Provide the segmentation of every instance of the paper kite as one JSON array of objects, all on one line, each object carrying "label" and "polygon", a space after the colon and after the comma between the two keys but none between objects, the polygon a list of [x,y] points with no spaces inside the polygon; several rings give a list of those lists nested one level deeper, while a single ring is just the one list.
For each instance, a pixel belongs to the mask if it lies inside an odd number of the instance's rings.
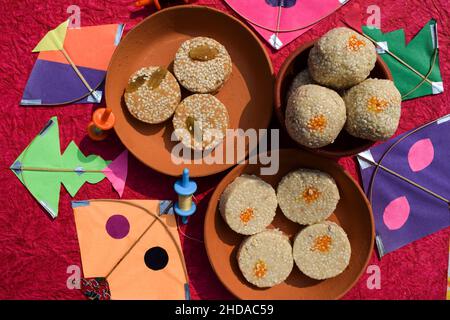
[{"label": "paper kite", "polygon": [[48,32],[32,52],[40,52],[24,90],[20,105],[56,105],[72,103],[100,103],[103,93],[102,85],[110,59],[121,38],[124,28],[124,24],[115,24],[77,28],[68,28],[69,19],[56,28]]},{"label": "paper kite", "polygon": [[[147,200],[89,200],[72,202],[81,257],[84,280],[90,288],[85,294],[91,299],[106,299],[127,300],[132,299],[141,300],[150,299],[189,300],[188,276],[178,233],[177,224],[173,212],[164,214],[167,201]],[[102,284],[101,292],[97,292],[95,286],[89,285],[92,281]]]},{"label": "paper kite", "polygon": [[110,180],[115,190],[122,196],[127,174],[127,151],[125,151],[113,162],[103,160],[100,156],[92,155],[86,157],[72,140],[63,154],[61,154],[58,123],[57,118],[53,117],[14,162],[10,168],[34,197],[53,218],[57,218],[61,183],[73,198],[85,182],[95,184],[106,178]]},{"label": "paper kite", "polygon": [[378,45],[377,51],[388,66],[393,76],[395,84],[402,95],[402,100],[407,100],[428,95],[442,93],[444,90],[439,64],[439,50],[437,24],[436,20],[431,19],[413,39],[406,46],[404,30],[400,29],[388,33],[384,33],[379,29],[364,26],[363,31],[365,35],[376,41]]},{"label": "paper kite", "polygon": [[317,23],[337,10],[350,0],[323,0],[319,1],[299,0],[224,0],[229,6],[246,20],[273,48],[279,49],[288,44],[307,31]]},{"label": "paper kite", "polygon": [[372,205],[376,229],[376,243],[380,257],[412,242],[449,226],[450,222],[450,147],[450,114],[406,133],[359,154],[358,159],[364,188]]}]

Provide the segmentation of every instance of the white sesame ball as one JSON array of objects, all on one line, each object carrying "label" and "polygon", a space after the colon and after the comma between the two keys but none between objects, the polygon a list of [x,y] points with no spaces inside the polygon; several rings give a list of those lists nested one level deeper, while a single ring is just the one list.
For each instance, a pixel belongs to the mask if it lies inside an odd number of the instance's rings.
[{"label": "white sesame ball", "polygon": [[392,81],[388,80],[374,79],[368,79],[348,90],[344,96],[344,100],[347,108],[347,121],[345,127],[347,132],[356,137],[375,141],[388,139],[394,134],[398,127],[401,114],[401,95]]},{"label": "white sesame ball", "polygon": [[294,78],[289,88],[287,96],[288,98],[300,87],[304,85],[310,84],[314,84],[314,81],[311,77],[308,69],[303,69],[305,70],[300,71]]},{"label": "white sesame ball", "polygon": [[333,143],[345,124],[346,118],[346,111],[344,101],[337,93],[330,89],[316,85],[311,84],[299,87],[289,98],[286,109],[285,124],[290,137],[302,145],[312,148],[318,148]]},{"label": "white sesame ball", "polygon": [[363,36],[348,28],[342,27],[331,30],[321,37],[311,50],[309,55],[308,64],[311,77],[319,84],[337,89],[343,89],[348,88],[359,83],[368,77],[376,62],[376,52],[374,44]]}]

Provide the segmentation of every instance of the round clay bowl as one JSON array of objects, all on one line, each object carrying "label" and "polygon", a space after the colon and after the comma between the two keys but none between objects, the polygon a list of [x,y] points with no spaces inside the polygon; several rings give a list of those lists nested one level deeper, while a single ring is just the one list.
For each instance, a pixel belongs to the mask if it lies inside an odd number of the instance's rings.
[{"label": "round clay bowl", "polygon": [[[156,170],[165,174],[175,176],[180,175],[184,167],[189,168],[191,176],[197,177],[211,175],[225,170],[235,164],[175,164],[171,159],[171,150],[178,143],[170,140],[173,128],[171,119],[159,125],[150,125],[135,119],[129,112],[123,100],[123,94],[129,78],[135,71],[145,66],[156,65],[164,65],[173,73],[173,62],[175,54],[182,42],[197,36],[207,36],[215,39],[226,47],[233,61],[232,74],[230,78],[215,96],[227,107],[230,119],[230,128],[253,129],[267,129],[272,114],[274,77],[271,62],[262,44],[248,27],[235,18],[220,11],[205,7],[184,5],[168,8],[151,15],[129,32],[120,43],[111,60],[106,77],[106,104],[112,109],[116,119],[114,129],[126,148],[143,163]],[[191,93],[182,91],[183,98]]]},{"label": "round clay bowl", "polygon": [[[307,63],[310,49],[314,46],[315,41],[311,41],[296,49],[284,62],[277,76],[275,86],[275,102],[274,106],[276,115],[282,127],[286,130],[285,123],[285,111],[287,103],[287,93],[294,78],[299,72],[307,68]],[[299,144],[298,145],[302,148],[324,156],[334,158],[355,155],[367,149],[372,146],[375,142],[354,137],[349,134],[343,129],[336,139],[332,144],[316,149],[308,148]],[[381,58],[377,54],[377,60],[374,68],[369,76],[372,78],[386,79],[393,80],[392,76],[388,68]]]},{"label": "round clay bowl", "polygon": [[[230,292],[240,299],[337,299],[343,296],[357,281],[365,269],[372,253],[374,240],[374,226],[371,209],[368,201],[358,184],[336,163],[323,157],[302,150],[290,149],[280,150],[280,164],[278,173],[271,176],[260,176],[259,172],[260,165],[239,165],[227,174],[218,186],[212,196],[206,214],[204,226],[204,233],[205,245],[210,262],[219,279]],[[292,272],[285,282],[270,288],[262,289],[254,286],[246,281],[239,270],[236,257],[237,250],[245,236],[238,234],[231,230],[221,217],[218,207],[220,197],[225,188],[237,177],[243,174],[255,174],[276,188],[281,178],[289,172],[299,168],[312,168],[321,170],[330,174],[335,180],[339,189],[341,198],[335,211],[329,219],[339,224],[347,233],[350,241],[352,250],[350,263],[346,270],[337,277],[321,281],[314,280],[301,273],[295,264]],[[287,219],[278,207],[275,218],[269,228],[278,228],[292,239],[303,227]]]}]

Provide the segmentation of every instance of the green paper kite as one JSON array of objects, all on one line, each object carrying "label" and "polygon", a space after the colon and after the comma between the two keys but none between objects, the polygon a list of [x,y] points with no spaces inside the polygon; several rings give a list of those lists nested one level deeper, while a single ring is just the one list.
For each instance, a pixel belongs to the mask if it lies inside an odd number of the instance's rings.
[{"label": "green paper kite", "polygon": [[113,183],[113,187],[121,194],[123,190],[119,191],[116,187],[120,184],[125,182],[127,171],[127,155],[125,150],[114,162],[104,160],[99,156],[93,155],[85,156],[72,140],[63,154],[61,154],[58,121],[56,117],[52,117],[41,131],[20,155],[10,168],[34,197],[53,218],[57,218],[61,183],[73,198],[85,182],[93,184],[98,183],[106,177]]},{"label": "green paper kite", "polygon": [[[438,94],[443,92],[443,84],[439,66],[438,38],[437,25],[436,20],[431,19],[411,41],[406,46],[404,30],[400,29],[388,33],[384,33],[379,29],[367,26],[363,26],[363,33],[376,41],[378,45],[377,51],[388,66],[391,71],[396,86],[402,95],[402,100],[407,100],[433,94]],[[396,59],[393,55],[401,59],[404,63]],[[411,68],[421,74],[421,76],[414,72]],[[405,63],[412,67],[410,68],[404,64]]]}]

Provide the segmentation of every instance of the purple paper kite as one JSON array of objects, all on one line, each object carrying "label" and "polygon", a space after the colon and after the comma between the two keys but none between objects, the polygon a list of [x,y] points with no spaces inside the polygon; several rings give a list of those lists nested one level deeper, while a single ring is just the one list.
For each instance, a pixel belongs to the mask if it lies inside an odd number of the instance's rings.
[{"label": "purple paper kite", "polygon": [[[40,52],[37,60],[32,70],[25,88],[20,104],[28,106],[55,105],[74,103],[100,103],[104,88],[103,83],[108,65],[112,55],[120,41],[124,28],[124,24],[112,24],[96,26],[88,26],[80,28],[67,28],[68,20],[56,28],[50,31],[37,45],[33,52]],[[54,40],[57,36],[62,38],[62,45]],[[81,77],[74,71],[74,66],[78,69]],[[87,84],[83,83],[82,76]]]},{"label": "purple paper kite", "polygon": [[[448,146],[450,142],[450,114],[416,129],[408,132],[359,154],[358,157],[364,189],[372,205],[376,231],[376,243],[380,257],[412,242],[449,226],[450,220],[449,200],[450,196],[450,150]],[[404,180],[409,179],[413,184]],[[387,171],[392,170],[394,174]]]}]

